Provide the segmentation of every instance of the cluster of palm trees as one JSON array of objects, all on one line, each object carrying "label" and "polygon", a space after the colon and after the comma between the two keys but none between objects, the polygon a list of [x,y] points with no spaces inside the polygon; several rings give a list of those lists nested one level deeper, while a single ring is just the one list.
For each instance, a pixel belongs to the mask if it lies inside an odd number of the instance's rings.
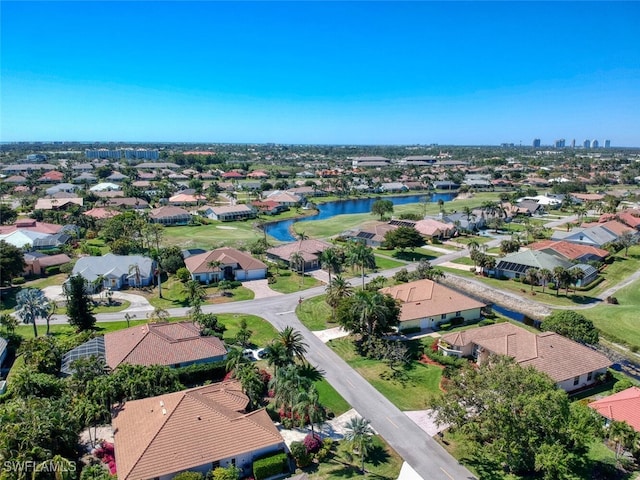
[{"label": "cluster of palm trees", "polygon": [[474,265],[474,270],[480,267],[484,273],[487,270],[492,270],[496,265],[496,260],[493,256],[486,254],[486,245],[480,243],[474,240],[468,243],[468,247],[470,251],[470,258]]},{"label": "cluster of palm trees", "polygon": [[585,277],[585,272],[577,267],[567,268],[559,266],[551,270],[544,268],[530,268],[525,271],[524,277],[524,281],[531,286],[532,292],[534,285],[541,285],[543,294],[548,283],[552,281],[555,283],[556,296],[558,296],[561,287],[566,288],[567,296],[570,286],[575,286]]}]

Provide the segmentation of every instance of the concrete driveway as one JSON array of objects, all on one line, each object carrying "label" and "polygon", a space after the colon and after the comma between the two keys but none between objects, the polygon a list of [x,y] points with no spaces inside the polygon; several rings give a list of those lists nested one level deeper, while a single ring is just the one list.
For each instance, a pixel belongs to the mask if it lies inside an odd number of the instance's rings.
[{"label": "concrete driveway", "polygon": [[[123,315],[126,313],[136,315],[140,318],[144,318],[147,312],[154,310],[146,298],[140,295],[118,291],[113,291],[113,298],[115,299],[124,300],[130,303],[129,307],[119,313]],[[57,303],[62,303],[66,301],[61,285],[57,285],[53,286],[49,286],[42,289],[46,297]],[[100,293],[91,296],[96,299],[102,298]]]},{"label": "concrete driveway", "polygon": [[242,283],[244,287],[248,288],[254,292],[254,299],[268,298],[275,296],[283,295],[282,293],[274,291],[269,287],[267,279],[262,279],[260,280],[256,280],[246,281]]}]

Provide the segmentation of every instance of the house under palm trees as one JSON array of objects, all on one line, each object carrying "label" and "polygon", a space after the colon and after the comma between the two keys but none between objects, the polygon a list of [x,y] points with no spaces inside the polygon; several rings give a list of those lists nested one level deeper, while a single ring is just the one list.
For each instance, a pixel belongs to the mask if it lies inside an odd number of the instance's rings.
[{"label": "house under palm trees", "polygon": [[94,256],[82,257],[76,262],[71,275],[82,275],[87,282],[87,288],[91,292],[105,288],[116,290],[129,286],[134,287],[149,286],[152,282],[155,269],[155,262],[150,258],[140,255],[117,255],[110,253],[103,256]]},{"label": "house under palm trees", "polygon": [[[325,250],[332,247],[330,243],[319,240],[311,239],[306,239],[270,248],[266,251],[267,259],[274,261],[282,261],[291,267],[300,270],[307,271],[319,268],[320,264],[319,258],[321,253]],[[302,268],[301,262],[304,261],[304,268]],[[296,259],[301,258],[301,260]]]}]

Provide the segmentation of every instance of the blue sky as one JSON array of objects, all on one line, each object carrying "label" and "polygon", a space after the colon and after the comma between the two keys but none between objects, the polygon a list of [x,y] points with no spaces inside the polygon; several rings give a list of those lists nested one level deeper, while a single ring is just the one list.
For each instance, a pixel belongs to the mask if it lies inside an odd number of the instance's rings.
[{"label": "blue sky", "polygon": [[530,144],[535,136],[547,145],[557,138],[611,140],[614,146],[640,146],[640,3],[634,2],[351,2],[117,2],[4,2],[0,3],[1,32],[0,141],[32,141],[36,140],[325,143],[334,144],[498,144],[504,142]]}]

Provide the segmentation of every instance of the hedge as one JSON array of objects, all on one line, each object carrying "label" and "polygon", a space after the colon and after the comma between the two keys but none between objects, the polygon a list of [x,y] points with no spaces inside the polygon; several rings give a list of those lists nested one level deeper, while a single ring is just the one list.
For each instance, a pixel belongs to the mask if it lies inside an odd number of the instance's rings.
[{"label": "hedge", "polygon": [[13,277],[12,284],[15,285],[21,285],[25,283],[26,281],[24,277],[15,277],[14,279]]},{"label": "hedge", "polygon": [[176,368],[179,380],[183,385],[192,385],[201,384],[207,381],[219,381],[223,379],[226,373],[225,361],[219,361],[208,363],[194,364],[183,367]]},{"label": "hedge", "polygon": [[55,275],[60,273],[60,266],[58,265],[54,265],[56,266],[50,266],[45,268],[44,273],[45,271],[45,275]]},{"label": "hedge", "polygon": [[401,329],[399,333],[405,334],[405,335],[409,334],[418,333],[422,330],[421,329],[420,327],[409,327],[411,328],[407,328]]},{"label": "hedge", "polygon": [[286,453],[280,453],[257,460],[253,462],[253,472],[255,480],[260,480],[283,473],[287,473],[289,469],[288,466],[288,459]]},{"label": "hedge", "polygon": [[438,326],[438,328],[441,330],[448,330],[453,327],[451,323],[443,323]]}]

